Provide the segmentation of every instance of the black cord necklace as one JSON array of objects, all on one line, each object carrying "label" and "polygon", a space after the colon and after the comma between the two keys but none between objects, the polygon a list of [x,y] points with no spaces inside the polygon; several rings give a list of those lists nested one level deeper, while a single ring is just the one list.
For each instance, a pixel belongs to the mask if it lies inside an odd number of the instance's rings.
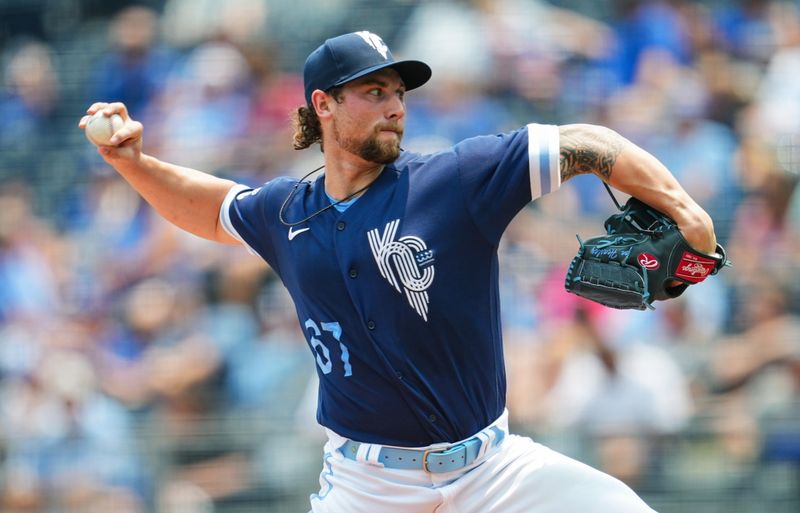
[{"label": "black cord necklace", "polygon": [[292,190],[284,201],[279,211],[279,220],[284,226],[291,227],[305,223],[322,213],[354,197],[360,193],[366,190],[375,183],[382,173],[382,169],[378,172],[377,176],[363,187],[340,200],[335,201],[301,220],[296,222],[289,223],[284,218],[284,212],[289,202],[296,193],[298,188],[308,177],[326,167],[322,165],[308,173],[297,181]]}]

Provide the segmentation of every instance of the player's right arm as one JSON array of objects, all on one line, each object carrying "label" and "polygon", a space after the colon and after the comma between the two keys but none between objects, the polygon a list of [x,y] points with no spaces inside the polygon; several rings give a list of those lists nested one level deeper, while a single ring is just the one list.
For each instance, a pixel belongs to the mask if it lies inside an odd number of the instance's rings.
[{"label": "player's right arm", "polygon": [[98,146],[98,151],[105,161],[110,165],[163,217],[180,228],[202,238],[228,244],[240,244],[219,223],[220,208],[228,192],[236,183],[197,170],[164,162],[142,152],[143,125],[129,117],[126,107],[121,103],[94,103],[79,123],[79,128],[85,128],[88,119],[94,114],[102,110],[106,116],[116,113],[123,117],[124,125],[111,139],[112,146]]}]

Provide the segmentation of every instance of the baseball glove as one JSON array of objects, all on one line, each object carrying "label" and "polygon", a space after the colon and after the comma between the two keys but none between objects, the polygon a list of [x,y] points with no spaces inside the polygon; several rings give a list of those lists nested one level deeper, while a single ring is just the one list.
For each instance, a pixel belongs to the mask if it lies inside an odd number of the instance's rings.
[{"label": "baseball glove", "polygon": [[653,309],[652,301],[669,299],[679,296],[691,285],[704,281],[708,276],[716,274],[723,266],[730,265],[723,247],[717,244],[716,254],[709,255],[696,250],[687,242],[672,219],[635,198],[630,198],[620,212],[609,217],[604,223],[607,234],[584,240],[578,239],[580,246],[578,253],[573,259],[566,275],[565,286],[567,291],[610,307],[621,309]]}]

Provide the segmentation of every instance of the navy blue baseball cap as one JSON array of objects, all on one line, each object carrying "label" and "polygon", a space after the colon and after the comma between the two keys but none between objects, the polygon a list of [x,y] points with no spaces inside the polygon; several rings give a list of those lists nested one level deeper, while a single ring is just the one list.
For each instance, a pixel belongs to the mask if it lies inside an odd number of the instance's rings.
[{"label": "navy blue baseball cap", "polygon": [[379,36],[367,31],[359,31],[328,39],[307,57],[304,68],[305,101],[310,105],[312,92],[318,89],[325,91],[384,68],[390,67],[398,72],[404,83],[406,90],[417,88],[429,80],[432,72],[428,65],[420,61],[413,60],[395,61],[388,47]]}]

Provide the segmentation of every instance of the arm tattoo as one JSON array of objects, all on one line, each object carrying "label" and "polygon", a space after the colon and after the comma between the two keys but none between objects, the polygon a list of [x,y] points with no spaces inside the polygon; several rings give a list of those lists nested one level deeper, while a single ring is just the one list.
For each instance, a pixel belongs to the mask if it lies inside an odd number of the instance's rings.
[{"label": "arm tattoo", "polygon": [[597,174],[603,181],[608,181],[617,158],[623,149],[625,140],[613,131],[599,127],[589,127],[583,125],[562,127],[560,134],[560,170],[562,183],[575,175],[589,173]]}]

